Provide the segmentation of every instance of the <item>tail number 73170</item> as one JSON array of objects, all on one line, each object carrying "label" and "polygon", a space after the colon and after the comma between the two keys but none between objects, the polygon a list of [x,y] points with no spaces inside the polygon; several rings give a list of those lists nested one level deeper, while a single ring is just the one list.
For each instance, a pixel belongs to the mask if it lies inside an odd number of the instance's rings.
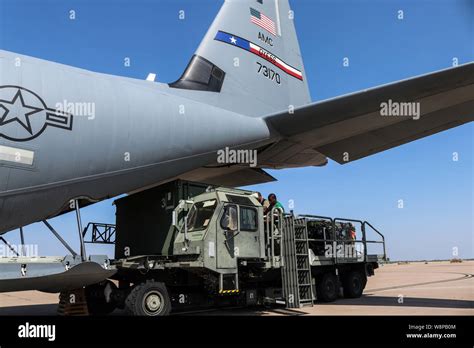
[{"label": "tail number 73170", "polygon": [[262,64],[259,62],[257,62],[258,68],[258,73],[261,74],[266,77],[272,81],[275,81],[279,86],[281,83],[281,79],[280,74],[276,72],[272,69],[267,67],[267,66]]}]

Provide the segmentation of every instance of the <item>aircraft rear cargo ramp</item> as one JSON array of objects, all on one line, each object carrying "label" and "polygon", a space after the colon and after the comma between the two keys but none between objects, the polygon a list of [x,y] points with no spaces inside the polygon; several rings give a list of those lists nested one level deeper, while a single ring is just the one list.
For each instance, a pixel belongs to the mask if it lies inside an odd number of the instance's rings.
[{"label": "aircraft rear cargo ramp", "polygon": [[53,293],[81,288],[90,285],[100,282],[114,275],[117,271],[110,268],[108,259],[106,256],[94,258],[96,262],[89,261],[83,262],[79,258],[71,256],[61,257],[19,257],[0,258],[0,292],[4,292],[34,290]]}]

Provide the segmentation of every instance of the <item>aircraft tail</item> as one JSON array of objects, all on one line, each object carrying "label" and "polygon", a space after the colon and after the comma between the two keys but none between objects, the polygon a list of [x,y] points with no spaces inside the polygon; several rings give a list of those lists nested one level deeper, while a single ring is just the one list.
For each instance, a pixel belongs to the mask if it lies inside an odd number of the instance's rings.
[{"label": "aircraft tail", "polygon": [[[220,107],[251,116],[261,116],[303,105],[311,102],[304,68],[293,20],[294,16],[290,8],[288,0],[226,0],[181,78],[169,86],[198,92],[188,92],[193,96]],[[202,91],[211,92],[219,97],[209,96]]]}]

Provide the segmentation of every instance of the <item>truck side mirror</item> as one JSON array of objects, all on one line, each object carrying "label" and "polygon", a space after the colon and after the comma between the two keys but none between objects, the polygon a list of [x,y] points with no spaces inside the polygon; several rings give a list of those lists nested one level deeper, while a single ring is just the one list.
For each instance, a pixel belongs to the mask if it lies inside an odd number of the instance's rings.
[{"label": "truck side mirror", "polygon": [[192,200],[180,200],[179,203],[173,211],[172,214],[172,224],[175,228],[179,230],[184,223],[184,220],[186,220],[186,214],[184,214],[184,219],[183,218],[183,214],[188,212],[190,208],[194,203]]}]

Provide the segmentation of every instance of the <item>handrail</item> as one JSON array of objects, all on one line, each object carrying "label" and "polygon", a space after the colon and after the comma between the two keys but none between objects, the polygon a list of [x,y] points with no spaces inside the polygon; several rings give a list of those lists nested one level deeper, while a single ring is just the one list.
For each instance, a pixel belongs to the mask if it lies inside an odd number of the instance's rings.
[{"label": "handrail", "polygon": [[313,215],[305,214],[303,215],[298,215],[298,217],[309,218],[328,219],[327,220],[333,221],[333,218],[324,216]]},{"label": "handrail", "polygon": [[[303,218],[313,220],[317,220],[329,222],[332,228],[333,238],[326,238],[326,227],[324,230],[324,238],[320,239],[308,238],[308,241],[314,242],[335,243],[362,243],[364,247],[364,261],[367,261],[367,244],[383,244],[383,260],[386,260],[386,248],[384,235],[369,223],[370,222],[355,219],[341,218],[333,218],[325,216],[307,214],[294,216],[297,218]],[[267,231],[266,239],[268,256],[271,257],[271,264],[274,268],[274,254],[275,250],[274,241],[275,218],[276,220],[275,211],[276,208],[272,208],[272,211],[268,212],[266,221]],[[338,238],[336,226],[337,223],[343,223],[348,222],[357,223],[361,225],[362,239],[346,239]],[[370,227],[374,231],[381,236],[382,240],[367,240],[366,226]],[[282,233],[281,229],[283,217],[292,216],[292,214],[287,214],[278,210],[278,226],[280,233]],[[335,251],[333,255],[334,262],[337,263],[337,253]]]},{"label": "handrail", "polygon": [[372,228],[373,231],[377,233],[377,234],[381,236],[382,240],[383,241],[378,241],[379,243],[383,243],[383,259],[385,262],[387,258],[386,254],[386,250],[385,239],[384,235],[380,232],[372,225],[367,221],[364,221],[363,225],[365,231],[365,225],[367,225]]},{"label": "handrail", "polygon": [[[112,240],[115,235],[116,229],[116,225],[112,224],[102,223],[89,222],[85,228],[84,227],[82,234],[84,238],[92,225],[91,232],[91,241],[85,241],[85,243],[109,244],[114,244],[116,240]],[[103,232],[100,231],[99,228],[103,228]]]},{"label": "handrail", "polygon": [[[283,237],[282,236],[282,228],[283,218],[285,214],[278,208],[273,207],[267,214],[265,219],[266,227],[266,245],[267,255],[270,259],[272,269],[275,267],[275,238],[274,234],[275,230],[275,227],[277,227],[280,234],[279,238]],[[277,225],[275,218],[278,218]],[[281,249],[280,252],[281,255]],[[281,264],[281,258],[280,261]]]},{"label": "handrail", "polygon": [[378,234],[382,237],[383,240],[385,240],[384,235],[380,232],[367,221],[364,221],[364,224],[366,224],[370,227]]},{"label": "handrail", "polygon": [[[326,231],[324,231],[324,239],[308,239],[315,242],[338,243],[344,243],[348,242],[355,243],[362,243],[364,246],[364,260],[368,259],[367,258],[367,244],[370,243],[376,244],[378,243],[383,244],[383,259],[386,260],[386,253],[385,238],[382,233],[372,226],[369,222],[355,219],[343,218],[338,217],[334,218],[323,216],[304,214],[306,215],[298,215],[298,217],[313,219],[330,222],[334,234],[333,238],[326,238]],[[336,226],[337,223],[343,223],[348,222],[357,223],[361,225],[362,239],[357,240],[347,239],[342,239],[338,238]],[[377,234],[381,236],[382,240],[367,240],[366,230],[366,226],[368,226],[374,230]],[[337,253],[334,253],[334,259],[337,264]]]},{"label": "handrail", "polygon": [[334,218],[335,223],[337,221],[346,222],[344,221],[351,222],[356,222],[361,224],[362,226],[363,222],[364,221],[352,219],[340,218]]}]

